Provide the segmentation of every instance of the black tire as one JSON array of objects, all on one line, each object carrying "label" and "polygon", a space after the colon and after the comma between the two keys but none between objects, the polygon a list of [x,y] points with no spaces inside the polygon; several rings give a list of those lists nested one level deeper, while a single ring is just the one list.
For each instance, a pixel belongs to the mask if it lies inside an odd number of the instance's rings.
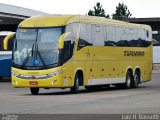
[{"label": "black tire", "polygon": [[128,71],[127,72],[126,77],[126,81],[124,85],[126,89],[130,89],[132,87],[133,77],[132,72]]},{"label": "black tire", "polygon": [[140,72],[138,71],[136,71],[134,75],[134,78],[132,84],[132,88],[138,88],[138,87],[140,80]]},{"label": "black tire", "polygon": [[39,91],[39,88],[30,88],[31,94],[34,95],[38,95]]},{"label": "black tire", "polygon": [[79,92],[79,84],[80,78],[77,73],[74,80],[74,85],[75,86],[71,87],[70,91],[71,89],[71,93],[76,94]]}]

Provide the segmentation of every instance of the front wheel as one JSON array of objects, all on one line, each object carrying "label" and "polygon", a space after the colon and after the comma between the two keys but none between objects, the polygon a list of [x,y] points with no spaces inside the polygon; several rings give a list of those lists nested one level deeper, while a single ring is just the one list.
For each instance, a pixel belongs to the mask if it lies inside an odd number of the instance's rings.
[{"label": "front wheel", "polygon": [[38,95],[39,91],[39,88],[30,88],[31,94],[34,95]]},{"label": "front wheel", "polygon": [[75,86],[71,87],[71,93],[76,94],[78,93],[79,89],[79,83],[80,79],[79,81],[80,77],[79,79],[78,74],[76,74],[74,81],[74,85]]}]

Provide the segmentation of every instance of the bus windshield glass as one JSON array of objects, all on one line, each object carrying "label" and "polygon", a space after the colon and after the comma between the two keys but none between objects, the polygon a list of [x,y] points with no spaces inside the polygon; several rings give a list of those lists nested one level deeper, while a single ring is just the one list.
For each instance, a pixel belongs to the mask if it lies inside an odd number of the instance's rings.
[{"label": "bus windshield glass", "polygon": [[63,32],[63,27],[57,27],[53,28],[39,28],[35,29],[19,28],[16,33],[16,40],[14,46],[13,59],[13,63],[16,65],[24,67],[42,67],[53,66],[57,66],[59,62],[59,55],[58,42],[60,37]]}]

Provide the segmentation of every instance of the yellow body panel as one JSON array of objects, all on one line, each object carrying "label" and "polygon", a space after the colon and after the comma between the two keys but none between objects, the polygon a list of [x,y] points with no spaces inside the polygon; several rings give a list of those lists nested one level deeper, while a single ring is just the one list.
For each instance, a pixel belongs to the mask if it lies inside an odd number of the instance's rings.
[{"label": "yellow body panel", "polygon": [[[30,79],[25,79],[19,78],[15,76],[12,75],[12,86],[15,87],[44,87],[42,88],[48,87],[46,88],[51,87],[66,87],[71,86],[71,82],[68,82],[67,86],[65,82],[66,78],[62,77],[64,76],[63,74],[65,73],[65,69],[61,67],[58,67],[50,69],[44,70],[23,70],[12,67],[12,73],[14,73],[26,76],[36,76],[50,74],[60,70],[63,70],[64,73],[61,73],[53,77],[51,77],[44,79],[34,79],[36,78]],[[31,81],[38,82],[38,85],[30,85],[29,82]],[[53,80],[56,83],[52,84]]]},{"label": "yellow body panel", "polygon": [[[74,57],[73,57],[76,62],[82,61],[80,62],[84,63],[82,65],[86,64],[85,75],[90,77],[86,77],[86,82],[88,79],[95,78],[95,79],[102,78],[106,78],[121,77],[125,77],[127,72],[128,68],[132,68],[133,70],[133,74],[136,69],[136,68],[140,68],[142,73],[141,74],[144,81],[146,81],[151,80],[152,68],[152,44],[150,47],[146,48],[138,48],[124,47],[126,48],[120,47],[87,47],[83,48],[79,51],[76,51]],[[135,51],[144,51],[146,55],[142,56],[135,57],[125,56],[124,58],[124,51],[126,51],[126,50],[130,51],[134,50]],[[89,50],[90,55],[88,57],[87,53]],[[92,70],[92,72],[88,73],[90,70],[91,68]],[[101,52],[104,51],[106,52]],[[103,72],[102,70],[103,68]]]},{"label": "yellow body panel", "polygon": [[54,27],[58,26],[62,26],[66,25],[67,22],[73,17],[72,15],[68,16],[64,15],[66,16],[38,16],[26,19],[27,20],[22,21],[19,25],[19,27],[49,27],[56,26]]}]

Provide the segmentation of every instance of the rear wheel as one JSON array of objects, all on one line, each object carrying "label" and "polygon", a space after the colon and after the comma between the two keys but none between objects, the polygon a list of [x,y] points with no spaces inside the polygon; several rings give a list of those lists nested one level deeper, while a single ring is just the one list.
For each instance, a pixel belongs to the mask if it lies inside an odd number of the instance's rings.
[{"label": "rear wheel", "polygon": [[126,77],[126,81],[124,85],[126,89],[130,89],[132,85],[133,77],[132,72],[131,71],[127,71]]},{"label": "rear wheel", "polygon": [[77,73],[74,80],[74,85],[75,86],[71,87],[71,93],[76,94],[78,93],[79,89],[79,84],[80,78]]},{"label": "rear wheel", "polygon": [[31,94],[34,95],[38,95],[39,91],[39,88],[30,88]]},{"label": "rear wheel", "polygon": [[140,72],[138,71],[136,71],[134,75],[134,77],[132,85],[133,88],[137,88],[139,84],[140,80]]}]

